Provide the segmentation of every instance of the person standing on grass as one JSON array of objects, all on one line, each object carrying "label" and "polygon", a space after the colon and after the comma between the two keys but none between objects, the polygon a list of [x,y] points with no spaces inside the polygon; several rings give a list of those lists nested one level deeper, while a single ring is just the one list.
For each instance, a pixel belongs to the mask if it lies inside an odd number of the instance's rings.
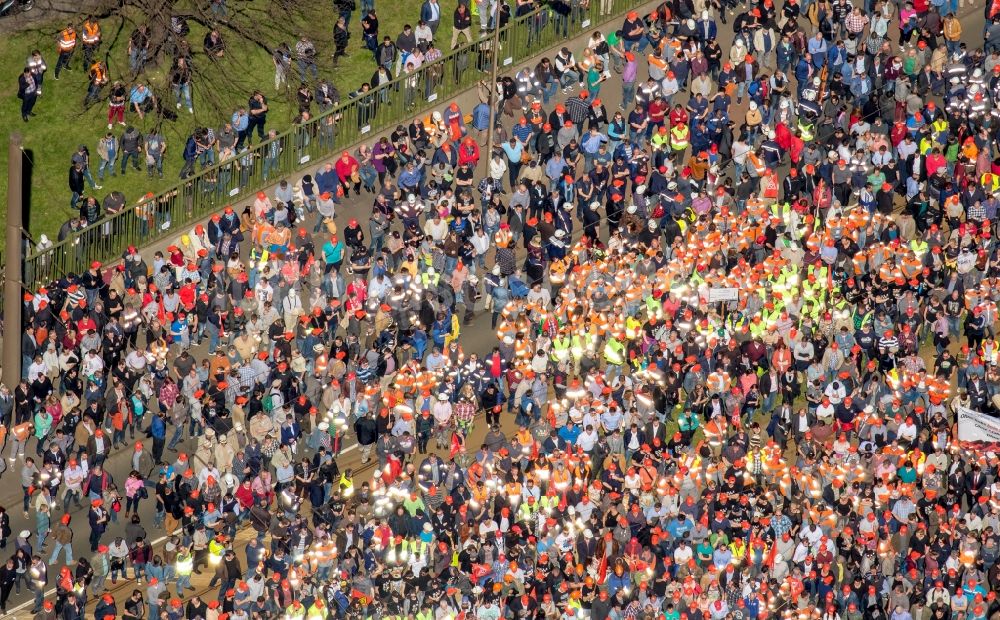
[{"label": "person standing on grass", "polygon": [[283,42],[274,50],[272,57],[275,69],[274,83],[276,92],[281,92],[283,86],[287,84],[287,77],[290,69],[291,57],[291,51],[287,43]]},{"label": "person standing on grass", "polygon": [[18,89],[17,96],[21,101],[21,115],[24,122],[28,121],[30,116],[34,116],[33,108],[37,100],[39,91],[30,67],[25,67],[24,71],[18,79]]},{"label": "person standing on grass", "polygon": [[176,107],[179,111],[183,104],[188,110],[190,114],[193,114],[193,109],[191,93],[191,81],[192,75],[191,70],[186,58],[180,57],[176,59],[170,79],[175,101]]},{"label": "person standing on grass", "polygon": [[80,163],[81,165],[85,180],[88,182],[92,189],[101,189],[103,188],[95,183],[91,172],[89,168],[89,150],[86,145],[80,145],[77,151],[72,155],[71,160],[73,164]]},{"label": "person standing on grass", "polygon": [[246,129],[246,133],[247,143],[250,144],[252,139],[251,135],[255,127],[259,139],[263,141],[265,139],[266,131],[265,127],[268,108],[267,101],[265,97],[261,91],[255,90],[250,98],[247,106],[249,117]]},{"label": "person standing on grass", "polygon": [[118,143],[117,139],[112,132],[108,132],[98,143],[97,151],[100,161],[98,172],[98,180],[103,181],[105,170],[109,172],[110,176],[114,177],[116,173],[114,167],[118,153]]},{"label": "person standing on grass", "polygon": [[451,44],[451,49],[456,49],[458,45],[459,37],[463,35],[468,43],[472,42],[470,31],[471,28],[472,18],[467,6],[463,3],[459,3],[453,14],[453,30]]},{"label": "person standing on grass", "polygon": [[350,37],[350,33],[348,29],[348,23],[341,14],[335,25],[333,37],[335,45],[334,64],[336,65],[341,57],[346,56],[346,51],[349,44]]},{"label": "person standing on grass", "polygon": [[83,65],[85,68],[91,66],[101,42],[101,30],[99,21],[92,15],[88,15],[83,23],[81,35],[83,47]]},{"label": "person standing on grass", "polygon": [[120,80],[116,80],[112,85],[109,94],[108,124],[107,125],[108,130],[113,129],[113,124],[116,120],[119,125],[124,125],[124,111],[127,95],[127,91],[124,85]]},{"label": "person standing on grass", "polygon": [[47,66],[39,50],[32,51],[26,62],[26,67],[30,70],[35,82],[38,97],[42,95],[42,89],[44,74],[47,70]]},{"label": "person standing on grass", "polygon": [[249,124],[249,116],[245,108],[242,107],[233,113],[231,120],[232,126],[236,133],[237,139],[235,146],[235,151],[240,152],[247,137],[247,131]]},{"label": "person standing on grass", "polygon": [[318,69],[316,63],[316,51],[315,46],[305,34],[300,39],[295,45],[296,59],[301,84],[307,81],[307,74],[311,74],[314,80],[318,80]]},{"label": "person standing on grass", "polygon": [[84,104],[85,107],[99,100],[101,91],[108,80],[108,73],[103,61],[98,60],[89,67],[88,75],[90,82]]},{"label": "person standing on grass", "polygon": [[75,212],[78,204],[85,190],[85,182],[81,163],[78,162],[71,165],[68,176],[68,185],[71,192],[70,209]]},{"label": "person standing on grass", "polygon": [[70,62],[77,43],[77,34],[71,23],[67,27],[61,31],[57,39],[58,58],[54,78],[58,81],[61,69],[71,70],[70,66]]},{"label": "person standing on grass", "polygon": [[148,51],[150,36],[148,26],[142,24],[136,29],[132,33],[129,40],[128,51],[130,71],[133,76],[138,75],[144,67],[148,57]]},{"label": "person standing on grass", "polygon": [[155,171],[159,178],[163,179],[163,158],[167,147],[167,143],[165,139],[159,132],[157,128],[153,128],[145,138],[146,168],[148,177],[152,178]]},{"label": "person standing on grass", "polygon": [[142,137],[138,130],[131,126],[128,126],[119,141],[121,147],[122,157],[120,165],[120,171],[123,176],[128,163],[131,158],[133,167],[136,171],[140,171],[139,160],[142,149]]}]

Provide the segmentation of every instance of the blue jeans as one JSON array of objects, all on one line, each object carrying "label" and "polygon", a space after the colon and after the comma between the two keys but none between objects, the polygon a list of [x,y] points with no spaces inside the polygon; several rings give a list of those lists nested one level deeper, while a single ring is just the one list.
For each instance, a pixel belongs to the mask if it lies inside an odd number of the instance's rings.
[{"label": "blue jeans", "polygon": [[65,549],[65,556],[66,560],[65,564],[69,565],[73,564],[73,552],[72,545],[56,542],[52,553],[48,562],[49,566],[55,564],[58,559],[60,552]]},{"label": "blue jeans", "polygon": [[625,82],[622,86],[622,108],[627,110],[635,103],[635,82]]},{"label": "blue jeans", "polygon": [[549,101],[552,96],[556,94],[558,87],[557,83],[551,79],[543,85],[540,86],[541,93],[544,105],[548,105]]},{"label": "blue jeans", "polygon": [[105,170],[107,170],[109,175],[112,177],[116,176],[115,169],[115,164],[117,157],[117,152],[113,151],[109,151],[107,160],[101,160],[98,170],[98,179],[103,181]]},{"label": "blue jeans", "polygon": [[191,94],[191,87],[189,83],[187,84],[174,85],[173,90],[176,104],[180,105],[182,104],[189,109],[193,109]]},{"label": "blue jeans", "polygon": [[175,430],[167,446],[169,450],[170,449],[174,449],[179,441],[182,439],[184,430],[183,425],[179,425],[175,427]]},{"label": "blue jeans", "polygon": [[85,180],[89,183],[91,189],[96,189],[96,183],[95,183],[91,172],[88,166],[87,168],[84,168],[83,172]]},{"label": "blue jeans", "polygon": [[644,35],[635,41],[623,40],[623,46],[625,51],[631,51],[636,50],[640,54],[642,53],[649,43],[648,38]]},{"label": "blue jeans", "polygon": [[139,163],[139,152],[123,152],[120,167],[120,172],[124,174],[129,161],[131,158],[133,167],[136,171],[140,170]]},{"label": "blue jeans", "polygon": [[580,81],[581,77],[577,71],[571,70],[565,70],[558,80],[563,88],[569,88]]}]

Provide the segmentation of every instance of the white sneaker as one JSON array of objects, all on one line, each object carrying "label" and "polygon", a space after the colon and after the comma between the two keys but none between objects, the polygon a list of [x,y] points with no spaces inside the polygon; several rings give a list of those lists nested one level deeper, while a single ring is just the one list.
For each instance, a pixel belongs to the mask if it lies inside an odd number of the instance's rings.
[{"label": "white sneaker", "polygon": [[112,123],[108,123],[107,127],[109,131],[110,130],[113,128],[113,124]]},{"label": "white sneaker", "polygon": [[193,108],[191,107],[189,107],[188,110],[190,114],[193,114]]},{"label": "white sneaker", "polygon": [[179,103],[180,102],[176,103],[176,109],[181,109],[182,105],[183,104]]},{"label": "white sneaker", "polygon": [[99,190],[103,188],[104,187],[100,185],[96,185],[95,184],[94,189]]}]

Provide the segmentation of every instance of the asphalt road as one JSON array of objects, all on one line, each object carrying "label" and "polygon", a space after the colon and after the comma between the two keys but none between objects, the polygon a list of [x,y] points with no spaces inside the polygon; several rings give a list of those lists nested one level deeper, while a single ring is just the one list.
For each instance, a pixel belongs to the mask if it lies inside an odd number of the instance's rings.
[{"label": "asphalt road", "polygon": [[[30,542],[34,543],[35,514],[26,519],[21,513],[20,462],[12,463],[0,479],[0,505],[5,506],[10,516],[13,536],[25,528],[33,534]],[[495,343],[495,333],[490,327],[489,313],[480,311],[471,324],[463,327],[460,341],[465,352],[489,353]],[[965,6],[960,12],[963,29],[963,39],[972,50],[982,45],[982,7]],[[87,507],[70,510],[74,535],[73,548],[74,558],[89,557]],[[363,466],[351,432],[338,462],[341,469],[353,468],[357,485],[369,475],[374,465]],[[131,469],[130,461],[132,452],[130,442],[107,460],[107,467],[123,492],[123,484]],[[365,222],[370,212],[371,197],[365,193],[359,198],[347,200],[338,210],[338,217],[342,222],[354,217]],[[158,554],[167,537],[165,530],[153,528],[154,499],[142,501],[139,514]],[[29,618],[33,601],[30,593],[22,591],[20,595],[12,594],[6,617]],[[603,84],[600,95],[610,114],[621,100],[620,83],[613,79]],[[107,581],[107,586],[120,604],[137,587],[145,593],[145,585],[137,585],[134,580],[121,580],[116,584]],[[203,575],[195,575],[192,581],[197,593],[207,600],[218,595],[208,588],[211,571],[203,571]],[[467,444],[471,450],[477,449],[485,433],[485,424],[479,421],[474,428]],[[251,535],[244,529],[234,543],[241,565],[245,563],[244,547]],[[719,24],[719,39],[725,51],[733,38],[730,19],[728,24]],[[124,529],[124,518],[119,514],[119,522],[111,526],[103,538],[108,543]],[[469,110],[478,99],[474,90],[457,98],[464,109]],[[52,585],[61,563],[49,567],[50,582],[47,599],[55,593]],[[197,444],[191,438],[186,438],[178,450],[192,454]],[[567,44],[577,53],[586,43],[586,37],[581,37]],[[207,347],[203,345],[191,350],[196,359],[207,356]],[[504,431],[513,431],[513,415],[504,415]],[[46,559],[51,555],[53,545],[50,541],[40,555]],[[510,74],[527,65],[533,66],[537,60],[510,67]],[[52,519],[54,524],[62,514],[61,509],[55,509]],[[172,461],[177,454],[169,451],[164,454],[165,460]],[[744,104],[733,111],[734,118],[745,111]],[[174,241],[163,241],[152,249],[158,249]],[[35,446],[30,442],[26,453],[32,454]],[[92,596],[88,610],[90,614],[95,600]],[[641,68],[639,79],[645,79],[645,70]],[[9,446],[3,450],[4,459],[8,456]],[[650,10],[656,4],[651,2],[646,10]],[[151,442],[139,436],[149,447]],[[478,172],[482,174],[485,168],[482,164]]]}]

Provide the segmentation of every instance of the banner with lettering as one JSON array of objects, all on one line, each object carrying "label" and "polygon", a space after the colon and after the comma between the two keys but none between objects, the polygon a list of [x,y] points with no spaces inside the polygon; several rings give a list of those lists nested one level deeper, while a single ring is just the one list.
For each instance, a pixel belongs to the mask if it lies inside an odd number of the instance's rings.
[{"label": "banner with lettering", "polygon": [[961,445],[966,448],[1000,450],[1000,419],[992,417],[965,407],[957,407],[958,421],[957,425],[958,439]]}]

